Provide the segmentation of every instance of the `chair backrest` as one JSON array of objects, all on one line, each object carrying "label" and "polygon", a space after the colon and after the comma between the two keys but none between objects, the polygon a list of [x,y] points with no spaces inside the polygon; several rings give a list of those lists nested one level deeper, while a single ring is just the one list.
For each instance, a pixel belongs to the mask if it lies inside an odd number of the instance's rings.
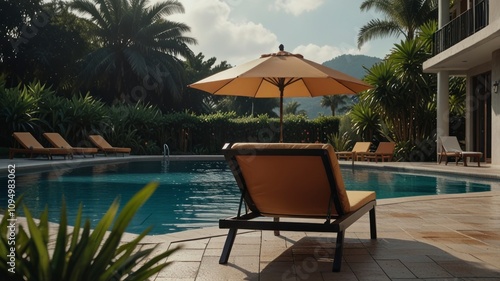
[{"label": "chair backrest", "polygon": [[445,152],[463,152],[456,136],[441,136],[440,138],[442,147]]},{"label": "chair backrest", "polygon": [[375,152],[375,153],[382,154],[393,154],[395,149],[395,143],[393,142],[380,142]]},{"label": "chair backrest", "polygon": [[23,147],[27,149],[34,148],[44,148],[44,146],[37,141],[31,133],[27,132],[15,132],[14,131],[13,136]]},{"label": "chair backrest", "polygon": [[368,152],[370,148],[371,144],[371,142],[356,142],[352,150],[352,152]]},{"label": "chair backrest", "polygon": [[112,147],[102,136],[98,135],[89,135],[89,138],[93,144],[102,149],[105,149],[112,148]]},{"label": "chair backrest", "polygon": [[43,135],[54,147],[63,148],[72,148],[72,146],[58,133],[44,133]]},{"label": "chair backrest", "polygon": [[225,145],[223,152],[244,197],[246,204],[252,211],[269,216],[283,216],[326,217],[328,213],[335,215],[350,212],[350,206],[341,173],[339,164],[332,146],[327,144],[279,143],[237,143],[233,145]]}]

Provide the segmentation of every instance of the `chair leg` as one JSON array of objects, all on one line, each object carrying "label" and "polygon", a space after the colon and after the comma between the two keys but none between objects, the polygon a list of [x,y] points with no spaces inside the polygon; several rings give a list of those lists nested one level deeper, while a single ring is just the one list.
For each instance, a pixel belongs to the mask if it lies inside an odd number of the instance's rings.
[{"label": "chair leg", "polygon": [[376,219],[376,216],[375,207],[369,211],[370,225],[370,233],[371,239],[377,239]]},{"label": "chair leg", "polygon": [[219,264],[226,264],[227,262],[234,243],[237,232],[237,229],[235,228],[230,228],[224,246],[219,262]]},{"label": "chair leg", "polygon": [[333,267],[332,271],[335,272],[339,272],[341,269],[342,259],[343,253],[343,249],[344,237],[345,233],[344,231],[340,231],[339,233],[338,231],[336,242],[336,247],[334,256]]},{"label": "chair leg", "polygon": [[[280,231],[278,230],[274,230],[274,234],[275,236],[279,236],[280,235]],[[273,220],[273,222],[279,223],[279,217],[274,217]]]}]

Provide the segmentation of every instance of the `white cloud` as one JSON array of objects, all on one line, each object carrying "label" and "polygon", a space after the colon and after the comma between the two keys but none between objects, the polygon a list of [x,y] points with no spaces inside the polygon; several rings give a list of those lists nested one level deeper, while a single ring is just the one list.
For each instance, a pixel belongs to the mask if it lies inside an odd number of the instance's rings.
[{"label": "white cloud", "polygon": [[326,61],[330,60],[338,56],[345,54],[364,54],[368,52],[370,46],[367,42],[361,49],[361,50],[354,46],[349,45],[345,45],[340,47],[326,45],[320,46],[313,44],[301,45],[296,48],[291,52],[303,55],[307,59],[321,64]]},{"label": "white cloud", "polygon": [[[206,59],[213,57],[217,58],[217,62],[226,61],[232,65],[238,65],[257,58],[262,54],[276,52],[277,46],[282,42],[288,42],[287,36],[296,36],[292,34],[283,34],[279,39],[272,29],[277,27],[272,22],[265,26],[256,19],[249,19],[242,10],[243,6],[241,0],[190,0],[182,2],[185,8],[185,14],[177,14],[169,16],[169,20],[182,22],[190,26],[192,32],[185,35],[193,37],[197,40],[198,44],[189,46],[195,54],[202,52]],[[378,43],[371,46],[369,41],[360,51],[355,47],[357,30],[353,25],[343,27],[353,30],[347,38],[336,37],[336,42],[329,41],[318,44],[313,38],[298,43],[295,48],[284,49],[293,53],[300,53],[307,59],[321,63],[343,54],[368,54],[374,51],[371,47],[377,47]],[[307,3],[307,7],[313,7],[322,5],[324,0],[310,0],[304,1],[296,0],[275,0],[275,4],[280,7],[298,11],[306,9],[303,3]],[[261,12],[270,16],[276,16],[275,13],[263,10]],[[319,41],[323,41],[325,34],[319,33]],[[317,21],[319,25],[324,26],[324,21]],[[248,11],[250,17],[251,11]]]},{"label": "white cloud", "polygon": [[258,58],[261,54],[275,49],[278,44],[276,35],[261,24],[250,21],[245,21],[235,22],[230,19],[230,6],[222,1],[216,0],[198,0],[184,2],[186,14],[171,16],[171,19],[186,23],[190,26],[192,32],[189,36],[193,37],[198,41],[198,45],[190,47],[196,53],[202,52],[205,56],[205,58],[216,57],[219,62],[225,60],[230,64],[235,65],[242,63],[249,60]]},{"label": "white cloud", "polygon": [[272,8],[279,11],[283,10],[287,13],[292,15],[297,16],[303,13],[312,11],[317,9],[323,4],[324,0],[276,0]]}]

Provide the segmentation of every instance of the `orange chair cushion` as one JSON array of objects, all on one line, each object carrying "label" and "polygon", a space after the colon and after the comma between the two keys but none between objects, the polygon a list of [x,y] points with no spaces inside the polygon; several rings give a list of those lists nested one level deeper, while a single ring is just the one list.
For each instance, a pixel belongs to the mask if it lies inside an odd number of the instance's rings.
[{"label": "orange chair cushion", "polygon": [[[272,156],[256,156],[251,153],[247,155],[240,155],[236,157],[247,186],[250,196],[261,213],[267,215],[323,217],[327,214],[331,192],[324,164],[320,156],[298,156],[294,155]],[[329,156],[337,188],[337,194],[339,198],[342,210],[346,213],[357,208],[359,202],[365,202],[360,199],[354,198],[354,205],[350,203],[350,199],[344,185],[338,162],[333,148],[330,144],[274,143],[238,143],[233,145],[231,149],[326,149]],[[335,208],[332,201],[331,214],[336,214]]]}]

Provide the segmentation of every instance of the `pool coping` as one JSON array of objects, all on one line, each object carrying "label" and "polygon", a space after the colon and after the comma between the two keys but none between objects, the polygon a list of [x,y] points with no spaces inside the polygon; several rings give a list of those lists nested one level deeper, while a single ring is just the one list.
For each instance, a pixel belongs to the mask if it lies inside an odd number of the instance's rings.
[{"label": "pool coping", "polygon": [[[5,167],[9,164],[15,164],[17,169],[22,173],[28,172],[48,170],[56,168],[76,168],[82,166],[91,166],[96,164],[119,163],[127,162],[131,160],[136,161],[142,160],[147,161],[194,161],[198,160],[205,161],[224,161],[223,155],[173,155],[166,157],[159,155],[128,155],[126,156],[100,156],[84,158],[76,155],[74,159],[53,159],[55,160],[18,158],[12,159],[0,159],[0,165]],[[434,174],[458,174],[470,177],[476,177],[488,179],[500,179],[500,165],[492,165],[488,163],[481,163],[480,168],[471,163],[465,167],[461,164],[457,165],[446,165],[433,162],[366,162],[356,161],[353,165],[351,161],[344,161],[340,160],[339,163],[342,167],[371,167],[369,168],[405,172],[425,171]],[[472,170],[475,173],[471,174]]]}]

